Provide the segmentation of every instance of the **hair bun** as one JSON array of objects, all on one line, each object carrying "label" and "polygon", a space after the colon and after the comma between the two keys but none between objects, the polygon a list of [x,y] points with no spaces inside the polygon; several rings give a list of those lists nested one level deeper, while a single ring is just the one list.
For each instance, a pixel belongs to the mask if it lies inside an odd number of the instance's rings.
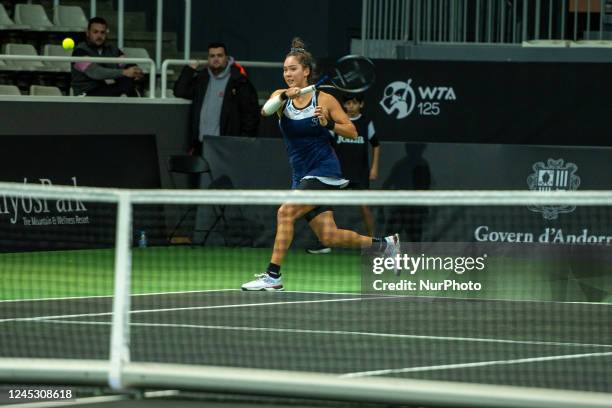
[{"label": "hair bun", "polygon": [[308,79],[309,83],[314,73],[315,65],[314,60],[310,52],[305,49],[305,45],[303,40],[299,36],[292,39],[290,51],[286,56],[286,58],[292,57],[297,59],[297,60],[304,68],[308,68],[310,71],[308,75]]},{"label": "hair bun", "polygon": [[305,44],[303,40],[299,37],[294,37],[291,44],[291,49],[292,53],[294,51],[304,52],[305,50]]}]

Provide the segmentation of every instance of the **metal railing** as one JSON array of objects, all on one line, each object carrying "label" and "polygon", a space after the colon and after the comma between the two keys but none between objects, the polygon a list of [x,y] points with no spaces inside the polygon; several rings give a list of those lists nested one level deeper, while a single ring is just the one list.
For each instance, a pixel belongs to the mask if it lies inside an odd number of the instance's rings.
[{"label": "metal railing", "polygon": [[[195,63],[205,66],[207,65],[207,61],[198,60],[178,59],[168,59],[163,62],[161,70],[161,98],[166,98],[166,92],[168,76],[168,70],[169,66],[185,65]],[[250,61],[239,61],[239,64],[245,67],[251,68],[282,68],[284,63],[280,62],[272,62]]]},{"label": "metal railing", "polygon": [[[155,8],[156,10],[156,35],[155,58],[158,70],[160,69],[162,58],[162,47],[164,4],[164,0],[157,0]],[[190,56],[191,38],[191,0],[184,0],[184,17],[185,21],[184,30],[184,58],[188,60]],[[118,0],[117,5],[118,9],[117,13],[118,17],[118,44],[119,48],[123,48],[124,44],[124,0]]]},{"label": "metal railing", "polygon": [[[108,63],[125,63],[144,64],[149,66],[149,98],[155,98],[156,82],[157,70],[155,61],[149,58],[133,58],[87,57],[49,56],[21,55],[4,55],[0,54],[0,61],[29,61],[52,62],[85,62]],[[167,98],[168,71],[170,66],[187,65],[187,64],[196,63],[203,66],[208,65],[206,60],[170,59],[164,61],[161,67],[161,98]],[[243,61],[238,62],[243,66],[249,68],[282,68],[284,63],[280,62]],[[44,72],[46,68],[42,67],[38,70],[32,70],[32,72]],[[49,72],[58,72],[52,67],[47,67]],[[2,67],[2,70],[10,70],[12,66]]]},{"label": "metal railing", "polygon": [[[151,59],[147,58],[128,58],[120,57],[116,58],[104,57],[79,57],[57,56],[22,55],[0,55],[0,60],[5,61],[29,61],[52,62],[85,62],[108,63],[122,63],[145,64],[149,66],[149,86],[150,98],[155,98],[156,70],[155,62]],[[33,70],[33,72],[39,71],[43,72],[44,68],[39,70]],[[9,66],[2,69],[5,70],[12,68]],[[49,72],[54,72],[53,68],[49,68]]]},{"label": "metal railing", "polygon": [[[155,59],[157,64],[157,68],[161,69],[162,53],[163,18],[163,8],[164,0],[157,0],[156,11],[156,55]],[[184,59],[190,59],[191,35],[191,0],[184,0],[184,18]]]},{"label": "metal railing", "polygon": [[362,54],[367,55],[369,46],[376,41],[455,43],[519,43],[529,40],[551,39],[568,40],[602,40],[607,31],[612,36],[612,28],[606,31],[606,20],[612,25],[612,10],[606,8],[607,0],[362,0]]}]

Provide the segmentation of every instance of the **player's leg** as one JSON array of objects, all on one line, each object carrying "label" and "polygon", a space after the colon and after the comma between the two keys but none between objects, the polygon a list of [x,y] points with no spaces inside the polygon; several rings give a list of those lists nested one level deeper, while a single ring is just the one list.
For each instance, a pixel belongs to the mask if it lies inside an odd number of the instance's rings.
[{"label": "player's leg", "polygon": [[[374,219],[371,212],[367,206],[361,206],[360,211],[365,224],[366,230],[368,236],[373,236],[374,232]],[[331,248],[323,243],[319,240],[317,246],[307,249],[307,252],[314,254],[322,254],[331,252]],[[369,188],[369,182],[366,177],[365,181],[358,182],[352,181],[347,188],[351,190],[364,190]]]},{"label": "player's leg", "polygon": [[275,240],[271,260],[271,264],[281,265],[284,257],[290,246],[294,236],[294,229],[295,221],[314,209],[316,206],[289,204],[284,204],[277,210],[277,226]]},{"label": "player's leg", "polygon": [[277,225],[274,245],[270,262],[265,273],[257,274],[256,279],[242,285],[242,290],[255,291],[276,291],[283,290],[283,284],[280,270],[283,259],[289,248],[293,239],[294,233],[294,225],[296,220],[313,210],[315,206],[288,204],[282,204],[277,211]]},{"label": "player's leg", "polygon": [[[308,180],[307,182],[302,184],[303,189],[328,190],[336,190],[340,188],[339,186],[333,186],[327,185],[317,180]],[[331,247],[323,243],[317,235],[318,240],[316,245],[309,248],[308,247],[306,251],[311,254],[326,254],[332,251]],[[320,206],[322,207],[317,207],[305,215],[306,221],[310,224],[311,220],[320,214],[327,211],[332,211],[332,208],[329,206]]]},{"label": "player's leg", "polygon": [[[361,235],[353,231],[338,228],[334,220],[332,211],[326,211],[319,214],[309,221],[309,225],[313,230],[323,245],[331,247],[354,248],[371,248],[382,253],[384,257],[394,258],[400,254],[400,241],[398,233],[382,238]],[[399,269],[395,269],[396,274],[399,273]]]},{"label": "player's leg", "polygon": [[319,214],[309,221],[309,225],[323,245],[327,247],[357,248],[368,247],[372,245],[372,238],[367,236],[361,235],[353,231],[338,228],[333,217],[333,211],[329,210]]},{"label": "player's leg", "polygon": [[368,206],[364,205],[360,207],[360,209],[368,235],[373,236],[374,232],[374,219],[371,211]]}]

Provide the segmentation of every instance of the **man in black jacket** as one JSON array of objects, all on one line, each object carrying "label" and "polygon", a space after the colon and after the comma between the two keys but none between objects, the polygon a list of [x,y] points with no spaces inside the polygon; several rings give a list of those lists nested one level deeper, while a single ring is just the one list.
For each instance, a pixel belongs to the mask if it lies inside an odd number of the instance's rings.
[{"label": "man in black jacket", "polygon": [[[75,95],[102,96],[120,96],[124,94],[128,96],[138,96],[135,86],[134,81],[142,79],[143,73],[139,66],[108,63],[74,62],[71,71],[72,76],[71,85]],[[90,56],[95,57],[121,57],[125,54],[112,44],[106,42],[108,30],[108,24],[103,18],[95,17],[89,20],[86,35],[87,41],[79,44],[74,50],[72,55],[78,57]]]},{"label": "man in black jacket", "polygon": [[184,67],[174,87],[174,96],[193,100],[191,111],[191,128],[192,146],[199,148],[204,135],[209,136],[227,135],[240,136],[255,136],[259,122],[259,107],[257,95],[254,87],[248,79],[244,68],[234,62],[233,58],[228,56],[226,46],[222,43],[215,42],[208,45],[208,69],[198,70],[198,63]]}]

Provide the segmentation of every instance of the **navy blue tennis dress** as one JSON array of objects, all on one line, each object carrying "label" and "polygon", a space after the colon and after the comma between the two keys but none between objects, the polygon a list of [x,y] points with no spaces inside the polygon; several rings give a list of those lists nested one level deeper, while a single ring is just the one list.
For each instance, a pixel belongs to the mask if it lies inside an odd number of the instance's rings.
[{"label": "navy blue tennis dress", "polygon": [[316,180],[332,188],[341,188],[347,186],[348,180],[343,179],[339,160],[331,144],[332,140],[330,132],[320,124],[318,119],[314,114],[317,103],[318,92],[316,92],[307,106],[301,109],[294,107],[292,99],[288,99],[280,117],[279,124],[285,143],[292,171],[292,189],[302,188],[304,181]]}]

